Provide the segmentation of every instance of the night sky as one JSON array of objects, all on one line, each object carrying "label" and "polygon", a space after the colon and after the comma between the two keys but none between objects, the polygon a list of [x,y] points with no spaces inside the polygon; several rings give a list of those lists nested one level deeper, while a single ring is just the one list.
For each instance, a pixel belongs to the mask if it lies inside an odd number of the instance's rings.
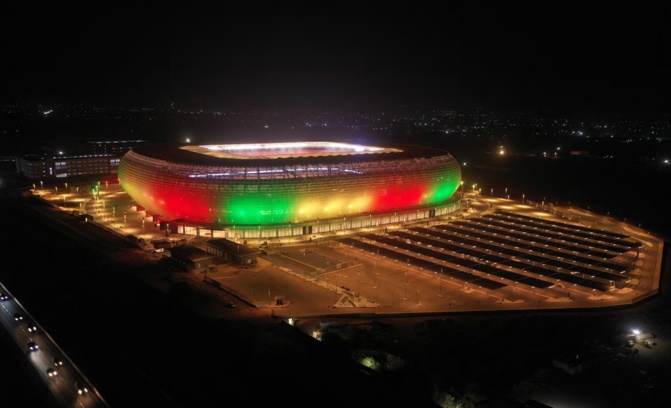
[{"label": "night sky", "polygon": [[120,3],[116,2],[57,3],[3,2],[0,69],[0,102],[83,103],[135,106],[152,105],[223,110],[354,109],[382,109],[398,106],[458,109],[468,107],[611,111],[616,112],[659,112],[669,109],[669,68],[671,6],[611,2],[602,7],[542,2],[509,5],[483,2],[311,3],[248,1],[242,5],[165,2]]}]

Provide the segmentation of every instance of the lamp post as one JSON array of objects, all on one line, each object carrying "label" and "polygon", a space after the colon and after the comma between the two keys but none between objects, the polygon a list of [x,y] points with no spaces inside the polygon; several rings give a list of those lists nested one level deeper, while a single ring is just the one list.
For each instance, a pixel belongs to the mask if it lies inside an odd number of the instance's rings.
[{"label": "lamp post", "polygon": [[357,271],[357,297],[361,298],[360,297],[360,271]]},{"label": "lamp post", "polygon": [[377,266],[377,261],[375,261],[374,264],[373,275],[374,279],[374,283],[373,288],[377,288],[376,282]]},{"label": "lamp post", "polygon": [[443,270],[442,267],[440,271],[439,282],[439,297],[442,297],[442,278]]}]

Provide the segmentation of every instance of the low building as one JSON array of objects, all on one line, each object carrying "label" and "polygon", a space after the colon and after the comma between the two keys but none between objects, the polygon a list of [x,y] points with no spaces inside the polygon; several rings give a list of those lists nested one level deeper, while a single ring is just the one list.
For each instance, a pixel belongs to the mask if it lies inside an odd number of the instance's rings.
[{"label": "low building", "polygon": [[216,257],[197,247],[182,245],[170,249],[171,259],[172,262],[187,271],[200,271],[205,272],[210,264],[214,264]]},{"label": "low building", "polygon": [[252,265],[257,263],[257,258],[260,254],[261,250],[257,248],[250,247],[246,245],[234,242],[224,238],[208,240],[206,244],[206,253],[220,257],[228,261],[232,264],[241,265]]}]

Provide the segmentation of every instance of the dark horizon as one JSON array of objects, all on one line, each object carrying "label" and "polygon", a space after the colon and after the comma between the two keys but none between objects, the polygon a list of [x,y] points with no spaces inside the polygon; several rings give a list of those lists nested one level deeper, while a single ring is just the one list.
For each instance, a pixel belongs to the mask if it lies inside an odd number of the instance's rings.
[{"label": "dark horizon", "polygon": [[[2,25],[0,103],[90,104],[113,106],[166,106],[227,111],[358,110],[385,110],[403,105],[419,109],[520,109],[540,112],[638,114],[662,114],[669,111],[669,5],[611,5],[607,8],[565,6],[550,11],[541,6],[513,6],[476,2],[435,8],[429,4],[404,5],[382,8],[366,3],[350,8],[265,4],[215,10],[185,6],[177,10],[157,10],[153,5],[138,5],[132,12],[114,5],[102,5],[94,10],[81,10],[86,17],[79,19],[75,5],[43,5],[37,10],[14,4],[4,6]],[[157,17],[167,13],[167,19]]]}]

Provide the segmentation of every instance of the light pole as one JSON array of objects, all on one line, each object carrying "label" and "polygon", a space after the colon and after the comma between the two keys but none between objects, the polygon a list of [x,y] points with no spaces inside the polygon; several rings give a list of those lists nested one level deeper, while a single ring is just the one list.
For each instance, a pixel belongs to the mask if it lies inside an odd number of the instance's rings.
[{"label": "light pole", "polygon": [[442,278],[443,270],[441,267],[439,278],[439,297],[442,297]]},{"label": "light pole", "polygon": [[377,269],[376,264],[377,266],[377,261],[375,261],[374,264],[373,275],[374,279],[374,283],[373,288],[377,288],[376,281],[376,276],[377,272],[376,271]]}]

